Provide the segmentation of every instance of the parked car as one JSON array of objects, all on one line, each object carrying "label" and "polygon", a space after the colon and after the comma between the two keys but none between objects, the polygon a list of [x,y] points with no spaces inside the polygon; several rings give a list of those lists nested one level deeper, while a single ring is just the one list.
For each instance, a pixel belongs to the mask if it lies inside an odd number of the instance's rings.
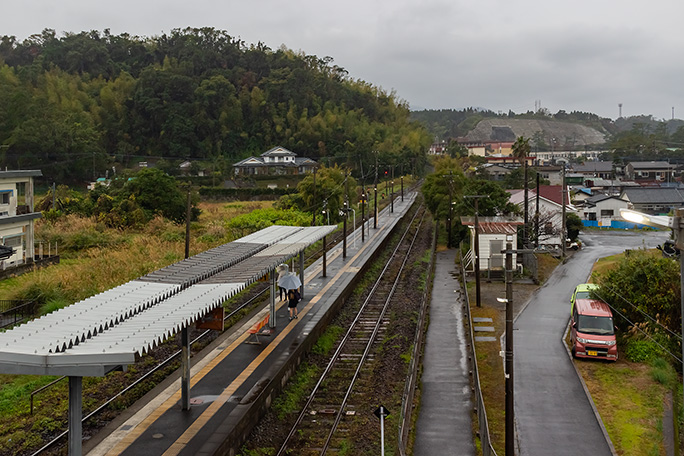
[{"label": "parked car", "polygon": [[572,295],[570,300],[571,304],[571,316],[573,311],[574,305],[576,299],[588,299],[592,298],[592,290],[598,290],[598,285],[591,283],[585,283],[577,285]]},{"label": "parked car", "polygon": [[618,356],[612,312],[606,303],[597,299],[575,299],[571,322],[571,340],[572,346],[571,350],[573,357],[586,358],[596,358],[611,361],[616,361]]}]

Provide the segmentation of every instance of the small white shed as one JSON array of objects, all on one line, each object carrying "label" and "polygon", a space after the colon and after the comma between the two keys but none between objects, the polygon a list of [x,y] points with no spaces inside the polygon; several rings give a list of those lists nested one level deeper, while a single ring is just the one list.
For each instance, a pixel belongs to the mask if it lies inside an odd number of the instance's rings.
[{"label": "small white shed", "polygon": [[[509,234],[512,238],[512,246],[514,250],[517,249],[517,227],[523,225],[522,219],[517,218],[495,217],[478,217],[477,231],[479,235],[479,250],[480,270],[495,269],[504,269],[505,255],[500,252],[506,248],[506,239]],[[462,224],[468,226],[470,230],[470,242],[471,248],[466,257],[466,271],[474,271],[474,257],[476,229],[474,217],[461,217]],[[513,264],[515,265],[517,255],[513,254]]]}]

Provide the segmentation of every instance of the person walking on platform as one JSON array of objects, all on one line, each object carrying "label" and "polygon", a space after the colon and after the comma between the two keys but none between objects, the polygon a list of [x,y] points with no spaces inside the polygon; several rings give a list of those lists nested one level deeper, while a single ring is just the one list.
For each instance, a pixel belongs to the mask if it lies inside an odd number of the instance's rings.
[{"label": "person walking on platform", "polygon": [[297,304],[299,300],[297,290],[289,290],[287,295],[288,299],[289,318],[290,320],[298,318]]},{"label": "person walking on platform", "polygon": [[[288,265],[284,264],[280,264],[277,268],[278,273],[277,280],[279,282],[285,276],[289,273],[289,269]],[[284,297],[284,294],[286,297],[286,288],[279,286],[279,291],[280,301],[283,301]]]}]

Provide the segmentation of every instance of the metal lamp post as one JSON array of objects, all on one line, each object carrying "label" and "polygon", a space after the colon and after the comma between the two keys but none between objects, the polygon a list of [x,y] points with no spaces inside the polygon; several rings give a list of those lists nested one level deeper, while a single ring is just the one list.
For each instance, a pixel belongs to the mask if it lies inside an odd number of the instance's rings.
[{"label": "metal lamp post", "polygon": [[506,250],[502,251],[505,255],[505,262],[506,298],[497,298],[498,301],[506,304],[505,361],[505,456],[515,456],[514,421],[514,367],[513,328],[513,254],[530,253],[534,251],[530,249],[513,249],[513,235],[509,234],[506,237]]},{"label": "metal lamp post", "polygon": [[394,182],[392,179],[391,184],[391,197],[390,201],[391,207],[391,213],[395,212],[394,211],[394,203],[393,205],[394,199]]},{"label": "metal lamp post", "polygon": [[365,188],[361,196],[361,226],[362,242],[365,242],[365,213],[364,211],[366,194],[365,196]]}]

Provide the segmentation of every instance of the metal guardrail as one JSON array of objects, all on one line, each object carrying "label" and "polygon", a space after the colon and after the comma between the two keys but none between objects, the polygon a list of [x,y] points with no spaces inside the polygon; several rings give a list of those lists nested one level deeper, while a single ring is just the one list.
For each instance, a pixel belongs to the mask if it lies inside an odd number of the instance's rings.
[{"label": "metal guardrail", "polygon": [[470,344],[470,355],[472,360],[473,378],[473,382],[475,389],[476,403],[476,407],[482,452],[482,456],[498,456],[491,444],[487,416],[484,401],[482,395],[475,349],[475,342],[469,300],[466,283],[466,272],[463,266],[463,261],[462,250],[459,245],[459,258],[462,277],[463,280],[462,285],[465,296],[465,306],[469,332]]},{"label": "metal guardrail", "polygon": [[33,317],[34,312],[35,302],[31,301],[5,300],[0,300],[0,328],[3,328],[15,325]]},{"label": "metal guardrail", "polygon": [[[130,384],[111,397],[92,412],[82,418],[81,423],[85,424],[88,420],[97,415],[107,408],[117,399],[133,389],[160,370],[164,368],[181,355],[182,350],[178,350],[172,354],[141,377]],[[270,290],[270,287],[266,287],[261,291],[247,301],[241,304],[229,314],[224,317],[224,322],[237,315],[240,311],[253,303],[261,296]],[[68,435],[68,429],[59,434],[49,442],[32,454],[32,456],[38,456],[52,447]],[[206,330],[188,344],[192,346],[214,330]],[[33,392],[31,396],[32,401],[34,395],[47,389],[62,379],[60,378],[41,388]]]}]

